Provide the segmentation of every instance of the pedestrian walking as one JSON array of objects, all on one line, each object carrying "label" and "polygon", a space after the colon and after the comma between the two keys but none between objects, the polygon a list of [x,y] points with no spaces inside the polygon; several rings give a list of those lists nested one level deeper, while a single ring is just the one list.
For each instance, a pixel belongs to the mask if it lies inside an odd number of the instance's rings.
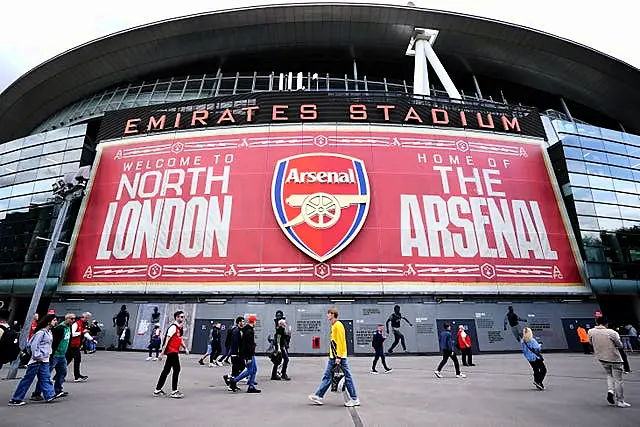
[{"label": "pedestrian walking", "polygon": [[[149,352],[146,360],[149,361],[151,360],[156,361],[158,360],[161,344],[161,340],[162,333],[160,325],[156,324],[153,329],[151,333],[150,340],[148,347]],[[152,355],[155,350],[155,357],[152,358]]]},{"label": "pedestrian walking", "polygon": [[543,382],[546,375],[547,371],[542,354],[541,355],[542,346],[536,341],[530,328],[526,327],[523,330],[523,335],[520,342],[524,357],[530,364],[533,370],[534,378],[533,382],[534,386],[540,390],[544,390],[545,388]]},{"label": "pedestrian walking", "polygon": [[522,336],[521,330],[519,322],[527,322],[527,320],[519,317],[514,311],[513,306],[509,306],[508,311],[505,315],[504,322],[504,330],[507,331],[507,326],[508,324],[513,335],[517,342],[519,342]]},{"label": "pedestrian walking", "polygon": [[395,348],[399,343],[402,345],[403,351],[407,352],[404,334],[401,331],[401,319],[411,326],[413,326],[410,321],[401,314],[399,305],[394,305],[394,311],[389,317],[386,322],[386,328],[387,336],[389,333],[389,323],[391,323],[393,333],[394,337],[394,341],[391,347],[389,348],[388,353],[392,354]]},{"label": "pedestrian walking", "polygon": [[128,323],[130,318],[126,305],[122,305],[120,311],[113,317],[112,322],[113,320],[113,325],[116,329],[116,335],[119,339],[122,334],[125,327],[128,327]]},{"label": "pedestrian walking", "polygon": [[197,361],[201,365],[205,365],[204,361],[207,356],[209,356],[209,367],[222,366],[222,363],[218,362],[217,357],[222,353],[221,342],[221,326],[220,322],[216,322],[212,327],[211,336],[211,340],[206,353]]},{"label": "pedestrian walking", "polygon": [[623,379],[623,361],[620,351],[623,347],[619,334],[615,331],[608,328],[608,322],[606,318],[599,316],[596,320],[597,325],[588,331],[589,340],[594,350],[595,357],[601,364],[607,376],[607,387],[608,387],[606,399],[609,404],[614,405],[620,408],[624,408],[632,406],[624,400]]},{"label": "pedestrian walking", "polygon": [[442,378],[441,370],[447,362],[450,357],[452,359],[456,373],[456,378],[466,378],[465,374],[461,373],[459,363],[454,348],[451,330],[451,324],[445,322],[439,336],[439,346],[442,353],[442,360],[434,373],[438,378]]},{"label": "pedestrian walking", "polygon": [[378,374],[376,367],[379,359],[381,360],[385,373],[389,373],[393,371],[386,363],[384,352],[384,341],[386,340],[386,336],[383,333],[383,324],[378,324],[376,329],[373,334],[372,341],[372,348],[375,354],[372,365],[371,374]]},{"label": "pedestrian walking", "polygon": [[82,374],[80,369],[81,363],[81,351],[82,341],[84,338],[92,340],[94,339],[88,333],[89,318],[91,317],[91,312],[84,312],[81,317],[77,319],[71,326],[71,336],[68,348],[66,354],[66,359],[68,366],[73,360],[74,382],[82,382],[87,380],[88,376]]},{"label": "pedestrian walking", "polygon": [[169,396],[173,398],[184,398],[183,394],[178,388],[179,375],[181,368],[179,357],[180,348],[184,348],[186,354],[189,354],[189,350],[186,345],[183,338],[183,325],[185,317],[184,312],[180,310],[174,313],[174,321],[167,331],[162,351],[158,357],[160,361],[166,354],[165,364],[161,373],[155,390],[153,393],[154,396],[163,396],[167,393],[163,392],[163,387],[169,373],[172,371],[172,390]]},{"label": "pedestrian walking", "polygon": [[90,340],[86,340],[88,347],[88,354],[92,354],[96,352],[97,337],[101,330],[100,323],[99,325],[98,320],[94,319],[88,329],[89,331],[89,335],[93,338]]},{"label": "pedestrian walking", "polygon": [[[272,359],[273,364],[271,380],[282,380],[289,381],[290,378],[287,374],[289,359],[288,351],[287,326],[285,318],[281,318],[278,323],[274,337],[274,351],[275,355]],[[278,369],[282,362],[282,367],[279,376]]]},{"label": "pedestrian walking", "polygon": [[343,324],[338,320],[339,314],[338,309],[334,307],[327,310],[327,318],[331,323],[331,333],[329,359],[320,384],[316,392],[307,397],[316,405],[324,405],[323,397],[331,385],[333,370],[335,365],[340,365],[344,373],[346,389],[350,398],[344,405],[348,407],[360,406],[360,401],[358,398],[355,386],[348,362],[347,357],[347,349],[345,329]]},{"label": "pedestrian walking", "polygon": [[238,316],[235,321],[236,325],[227,333],[232,335],[231,336],[229,345],[230,349],[231,373],[231,377],[238,377],[245,367],[244,360],[241,355],[242,341],[242,330],[245,326],[244,317]]},{"label": "pedestrian walking", "polygon": [[10,406],[21,406],[27,403],[24,400],[26,393],[36,377],[44,395],[44,401],[50,402],[61,396],[55,393],[53,385],[51,384],[49,359],[52,353],[52,344],[53,338],[51,329],[57,325],[57,320],[54,314],[48,314],[38,322],[34,334],[29,342],[29,347],[31,351],[31,357],[27,365],[27,369],[8,404]]},{"label": "pedestrian walking", "polygon": [[465,329],[464,325],[459,325],[456,340],[457,346],[461,351],[461,357],[463,366],[475,366],[472,361],[472,344],[471,339],[469,335]]},{"label": "pedestrian walking", "polygon": [[584,355],[585,354],[590,354],[591,352],[587,330],[585,328],[582,324],[578,324],[576,331],[577,334],[580,342],[583,348]]},{"label": "pedestrian walking", "polygon": [[248,324],[242,328],[242,337],[240,354],[244,361],[246,367],[240,375],[233,377],[226,375],[223,376],[225,382],[229,387],[231,391],[238,391],[237,383],[241,380],[248,377],[248,386],[247,393],[260,393],[262,390],[255,388],[255,380],[257,373],[257,362],[255,356],[256,345],[254,328],[257,320],[256,316],[252,315],[248,317]]},{"label": "pedestrian walking", "polygon": [[[55,370],[57,374],[53,377],[54,385],[54,392],[61,397],[67,396],[69,393],[63,390],[63,386],[67,372],[66,352],[67,352],[71,336],[71,325],[75,322],[76,318],[75,314],[71,313],[67,313],[64,318],[63,322],[52,329],[52,356],[50,359],[50,374]],[[30,398],[33,401],[40,401],[44,400],[40,382],[38,382],[35,389]]]}]

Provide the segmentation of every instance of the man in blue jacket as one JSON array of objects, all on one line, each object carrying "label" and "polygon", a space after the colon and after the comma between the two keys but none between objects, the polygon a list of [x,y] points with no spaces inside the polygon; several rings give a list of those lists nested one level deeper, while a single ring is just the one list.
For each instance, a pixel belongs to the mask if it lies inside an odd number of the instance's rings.
[{"label": "man in blue jacket", "polygon": [[444,327],[439,336],[439,346],[443,356],[442,360],[438,366],[437,370],[434,372],[437,378],[442,378],[441,370],[447,362],[450,357],[453,361],[456,373],[456,378],[465,378],[466,374],[461,374],[458,360],[453,347],[453,340],[451,332],[451,324],[447,323],[444,323]]}]

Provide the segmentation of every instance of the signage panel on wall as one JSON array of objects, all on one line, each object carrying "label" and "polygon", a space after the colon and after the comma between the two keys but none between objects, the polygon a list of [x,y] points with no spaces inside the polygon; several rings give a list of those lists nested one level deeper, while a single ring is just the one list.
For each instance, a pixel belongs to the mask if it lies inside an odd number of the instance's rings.
[{"label": "signage panel on wall", "polygon": [[558,195],[541,140],[473,132],[380,126],[291,125],[286,127],[240,128],[141,137],[100,144],[93,175],[77,229],[62,291],[115,292],[343,292],[532,292],[581,292],[584,288],[573,243],[559,204]]}]

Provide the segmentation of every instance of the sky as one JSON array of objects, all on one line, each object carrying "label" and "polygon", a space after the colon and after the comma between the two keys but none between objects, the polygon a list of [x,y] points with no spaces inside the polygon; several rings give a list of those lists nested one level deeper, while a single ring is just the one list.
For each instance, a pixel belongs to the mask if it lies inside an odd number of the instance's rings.
[{"label": "sky", "polygon": [[[246,0],[212,1],[203,0],[192,2],[160,0],[108,0],[106,6],[92,7],[96,3],[85,0],[67,0],[55,2],[48,0],[12,1],[3,5],[0,21],[0,91],[34,67],[63,52],[94,39],[119,31],[160,20],[197,13],[246,6],[265,5],[273,3],[326,3],[321,1],[274,1]],[[636,48],[640,32],[635,10],[630,10],[629,6],[636,3],[629,0],[610,0],[606,2],[573,0],[412,0],[417,7],[449,11],[491,18],[536,29],[583,44],[640,68],[640,49]],[[408,1],[384,0],[382,4],[406,5]],[[351,0],[350,3],[373,3],[369,1]]]}]

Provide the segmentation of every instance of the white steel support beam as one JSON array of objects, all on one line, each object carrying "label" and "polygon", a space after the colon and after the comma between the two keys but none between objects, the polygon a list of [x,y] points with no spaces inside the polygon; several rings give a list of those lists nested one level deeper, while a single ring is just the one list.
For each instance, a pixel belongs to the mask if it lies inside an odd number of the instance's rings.
[{"label": "white steel support beam", "polygon": [[450,98],[457,99],[461,100],[462,98],[459,92],[455,86],[449,75],[446,71],[443,66],[432,47],[430,43],[424,43],[423,46],[428,63],[432,66],[436,74],[443,85],[448,94]]},{"label": "white steel support beam", "polygon": [[430,96],[430,92],[428,76],[427,59],[426,60],[424,45],[429,43],[423,39],[417,39],[415,43],[414,70],[413,93],[417,95],[425,95]]}]

